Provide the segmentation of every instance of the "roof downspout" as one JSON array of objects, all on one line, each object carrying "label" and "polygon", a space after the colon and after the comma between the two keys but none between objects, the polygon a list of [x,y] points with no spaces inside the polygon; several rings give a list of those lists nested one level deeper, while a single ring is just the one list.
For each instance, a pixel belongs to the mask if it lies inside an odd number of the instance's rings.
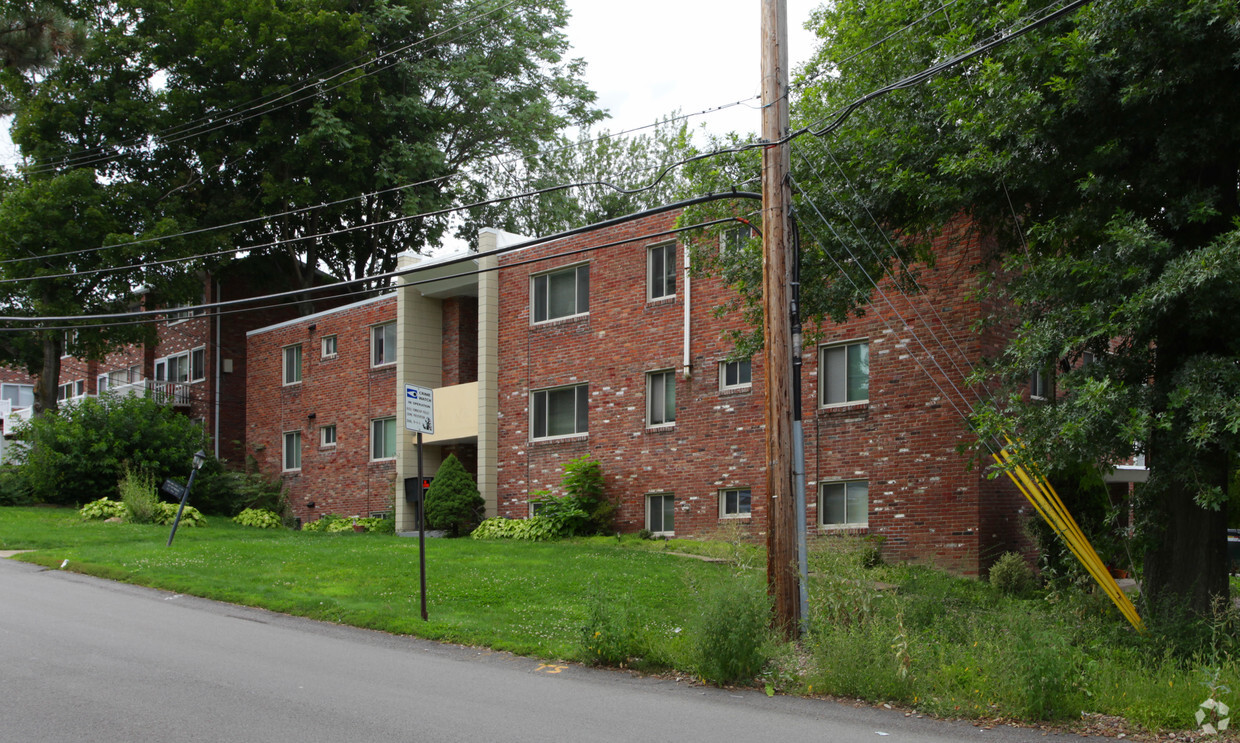
[{"label": "roof downspout", "polygon": [[683,356],[682,363],[683,367],[682,374],[683,378],[688,379],[691,373],[691,356],[690,337],[691,315],[691,289],[689,260],[690,252],[687,243],[684,247],[684,272],[683,283],[684,289],[683,316]]},{"label": "roof downspout", "polygon": [[[214,455],[217,460],[220,455],[220,408],[221,394],[220,390],[221,380],[222,354],[221,313],[217,307],[215,311],[214,375],[213,426],[213,445]],[[214,299],[218,301],[220,294],[220,280],[214,279]]]}]

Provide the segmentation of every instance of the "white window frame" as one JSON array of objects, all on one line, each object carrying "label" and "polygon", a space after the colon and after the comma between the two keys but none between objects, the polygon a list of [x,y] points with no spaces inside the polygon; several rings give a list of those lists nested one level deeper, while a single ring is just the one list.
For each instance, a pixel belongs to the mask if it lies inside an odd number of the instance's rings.
[{"label": "white window frame", "polygon": [[[752,514],[752,488],[726,488],[718,490],[719,518],[724,519],[749,519]],[[736,510],[729,510],[728,495],[735,495]],[[742,509],[740,494],[744,492],[747,496],[743,511]]]},{"label": "white window frame", "polygon": [[397,343],[396,332],[397,324],[392,322],[375,325],[370,327],[370,342],[371,368],[391,365],[396,363],[396,347]]},{"label": "white window frame", "polygon": [[1050,399],[1053,395],[1053,376],[1050,369],[1036,368],[1031,372],[1030,379],[1030,396],[1032,400],[1043,401]]},{"label": "white window frame", "polygon": [[[676,422],[676,374],[674,369],[647,372],[647,397],[647,427],[658,428],[674,426]],[[669,409],[668,395],[670,387],[670,414]]]},{"label": "white window frame", "polygon": [[287,472],[298,471],[302,468],[301,435],[300,430],[282,432],[282,471]]},{"label": "white window frame", "polygon": [[[834,480],[819,482],[818,521],[821,527],[829,529],[847,529],[868,527],[869,500],[868,495],[868,480],[862,479],[853,479],[849,480]],[[848,508],[849,490],[858,485],[864,487],[865,509],[866,516],[864,521],[849,521]],[[828,490],[837,488],[843,488],[840,492],[844,498],[844,522],[827,522],[828,510],[827,506]]]},{"label": "white window frame", "polygon": [[[371,419],[370,461],[374,462],[394,460],[396,456],[397,440],[396,419],[394,416]],[[387,429],[389,422],[391,426],[391,443],[392,455],[386,455],[388,433]],[[378,451],[381,444],[385,451]]]},{"label": "white window frame", "polygon": [[105,373],[97,375],[96,395],[104,395],[108,390],[110,382],[109,374]]},{"label": "white window frame", "polygon": [[330,359],[337,358],[338,354],[338,336],[335,334],[322,337],[320,342],[321,354],[321,358],[326,359]]},{"label": "white window frame", "polygon": [[[204,381],[206,377],[205,346],[195,348],[159,358],[155,362],[154,370],[155,380],[160,381],[185,384]],[[196,377],[192,362],[194,357],[199,355],[202,359],[202,377]],[[179,378],[182,369],[184,369],[184,378],[170,379],[169,370],[173,365],[177,368]]]},{"label": "white window frame", "polygon": [[719,251],[720,255],[728,255],[741,252],[747,240],[752,236],[753,231],[751,227],[747,225],[740,225],[724,229],[720,232],[719,239]]},{"label": "white window frame", "polygon": [[[530,293],[530,316],[532,324],[541,324],[588,315],[590,287],[589,274],[589,262],[558,268],[531,276]],[[552,278],[573,274],[573,312],[551,316],[551,298]]]},{"label": "white window frame", "polygon": [[[752,359],[740,359],[732,361],[721,361],[719,365],[719,390],[724,391],[744,390],[752,388]],[[736,371],[737,383],[728,383],[728,367],[734,367]],[[740,381],[743,376],[745,381]]]},{"label": "white window frame", "polygon": [[335,447],[337,444],[337,429],[336,424],[327,424],[320,426],[319,431],[320,447]]},{"label": "white window frame", "polygon": [[[281,347],[282,386],[288,386],[301,384],[303,375],[303,362],[302,347],[300,343]],[[291,362],[295,360],[295,375],[289,373],[294,370]]]},{"label": "white window frame", "polygon": [[[673,493],[667,492],[658,492],[645,495],[645,528],[657,536],[674,536],[674,530],[675,498]],[[655,529],[652,519],[652,505],[657,498],[660,503],[660,519],[664,519],[668,515],[662,508],[663,499],[670,499],[671,508],[667,509],[672,518],[671,530],[664,527],[668,526],[664,520],[660,525],[661,529]]]},{"label": "white window frame", "polygon": [[[0,399],[9,400],[12,404],[13,409],[21,409],[33,406],[34,384],[8,383],[0,383]],[[23,390],[29,391],[27,395],[30,401],[29,405],[20,405]],[[13,400],[11,395],[7,394],[11,388],[16,388],[16,400]]]},{"label": "white window frame", "polygon": [[[825,344],[819,347],[819,406],[826,408],[869,403],[869,389],[870,371],[869,366],[868,339],[857,339],[837,343]],[[865,397],[849,398],[850,380],[848,376],[851,356],[853,349],[863,349],[856,352],[864,354],[865,374]],[[843,384],[844,400],[829,400],[835,386],[834,381],[829,373],[828,355],[843,350],[845,376]]]},{"label": "white window frame", "polygon": [[190,351],[190,382],[196,382],[204,381],[206,378],[206,346],[201,346]]},{"label": "white window frame", "polygon": [[[570,385],[533,390],[530,393],[529,407],[531,440],[542,441],[583,436],[588,434],[589,400],[588,383]],[[553,399],[564,399],[558,396],[553,398],[553,394],[561,391],[572,390],[573,412],[573,432],[549,434],[550,424],[552,418],[550,405]],[[539,435],[539,422],[541,417],[541,435]],[[538,415],[541,408],[542,416]],[[584,410],[579,408],[584,405]]]},{"label": "white window frame", "polygon": [[[677,246],[675,242],[671,242],[650,246],[647,250],[647,301],[663,301],[676,298],[676,262]],[[661,268],[661,276],[657,273]]]}]

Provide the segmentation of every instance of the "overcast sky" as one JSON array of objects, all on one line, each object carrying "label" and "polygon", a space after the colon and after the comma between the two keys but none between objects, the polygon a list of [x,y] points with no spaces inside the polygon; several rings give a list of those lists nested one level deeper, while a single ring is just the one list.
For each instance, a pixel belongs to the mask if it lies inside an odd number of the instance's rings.
[{"label": "overcast sky", "polygon": [[[688,114],[759,95],[760,89],[760,0],[627,0],[620,4],[595,0],[566,0],[573,15],[566,32],[574,48],[572,55],[587,60],[586,81],[599,94],[599,105],[612,115],[603,126],[614,132],[648,124],[676,110]],[[820,0],[787,0],[790,62],[794,70],[806,61],[814,49],[814,37],[802,27]],[[693,130],[705,123],[710,132],[745,131],[758,132],[761,124],[756,100],[727,110],[690,119]]]}]

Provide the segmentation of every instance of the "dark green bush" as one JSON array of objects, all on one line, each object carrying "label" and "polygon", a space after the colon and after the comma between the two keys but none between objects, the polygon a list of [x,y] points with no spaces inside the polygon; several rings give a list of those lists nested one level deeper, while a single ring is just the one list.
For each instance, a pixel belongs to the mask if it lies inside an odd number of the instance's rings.
[{"label": "dark green bush", "polygon": [[472,477],[454,455],[449,455],[439,468],[425,496],[425,518],[429,528],[447,530],[452,537],[470,533],[478,525],[485,504]]},{"label": "dark green bush", "polygon": [[992,565],[989,571],[989,582],[1003,594],[1011,596],[1021,596],[1032,590],[1036,584],[1035,577],[1029,565],[1019,553],[1013,552],[1006,552]]},{"label": "dark green bush", "polygon": [[533,494],[532,501],[535,505],[537,517],[546,520],[550,523],[554,538],[563,538],[591,533],[590,529],[591,521],[589,515],[583,506],[581,499],[575,496],[553,496],[543,490]]},{"label": "dark green bush", "polygon": [[36,419],[18,428],[17,435],[27,449],[21,468],[36,501],[57,504],[72,504],[118,495],[118,484],[127,467],[149,473],[157,482],[168,477],[188,477],[194,452],[207,446],[201,427],[170,407],[145,397],[104,395],[98,398],[88,398]]},{"label": "dark green bush", "polygon": [[588,524],[584,529],[575,529],[573,533],[610,534],[614,529],[615,505],[607,499],[604,490],[604,480],[600,464],[586,454],[564,463],[561,484],[567,496],[575,498],[577,507],[586,513]]},{"label": "dark green bush", "polygon": [[2,466],[0,470],[0,506],[15,506],[30,505],[36,501],[31,491],[30,485],[19,466]]},{"label": "dark green bush", "polygon": [[211,459],[207,461],[196,477],[190,499],[199,509],[206,513],[234,516],[248,509],[271,511],[283,517],[289,509],[282,480],[269,478],[258,472],[243,473],[224,469],[223,464],[218,460]]}]

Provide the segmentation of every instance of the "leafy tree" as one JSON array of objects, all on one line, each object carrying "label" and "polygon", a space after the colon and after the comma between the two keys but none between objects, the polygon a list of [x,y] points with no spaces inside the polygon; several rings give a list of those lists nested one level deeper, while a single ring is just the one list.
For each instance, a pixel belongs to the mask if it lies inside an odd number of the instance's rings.
[{"label": "leafy tree", "polygon": [[[453,178],[471,163],[508,151],[534,152],[567,123],[588,123],[600,115],[580,77],[581,62],[562,59],[569,45],[561,29],[568,17],[562,0],[523,0],[485,8],[462,0],[369,0],[347,4],[331,0],[296,0],[280,3],[245,0],[121,0],[100,13],[95,47],[116,52],[60,67],[28,94],[16,121],[15,136],[26,155],[41,165],[64,157],[65,131],[95,123],[79,115],[78,107],[129,102],[138,115],[127,131],[98,132],[101,141],[115,157],[142,161],[146,179],[176,201],[181,218],[202,225],[238,223],[229,236],[236,248],[286,253],[300,261],[300,285],[309,286],[320,266],[345,279],[394,270],[397,253],[436,242],[447,218],[405,218],[448,206],[455,198]],[[58,112],[56,103],[69,104],[70,113]]]},{"label": "leafy tree", "polygon": [[160,481],[166,477],[187,478],[194,453],[205,445],[202,428],[168,406],[142,396],[116,396],[108,394],[98,398],[88,398],[51,414],[30,421],[17,431],[18,441],[37,440],[40,445],[26,452],[21,470],[37,501],[58,504],[84,503],[102,497],[116,498],[119,482],[127,472],[145,473]]},{"label": "leafy tree", "polygon": [[450,454],[437,471],[430,487],[425,495],[425,520],[430,528],[448,530],[452,537],[469,533],[478,523],[485,504],[473,479],[454,454]]},{"label": "leafy tree", "polygon": [[557,189],[526,198],[498,202],[472,209],[457,234],[464,240],[476,240],[479,227],[494,227],[529,236],[542,236],[618,217],[670,202],[684,186],[681,169],[670,167],[695,153],[687,125],[666,119],[648,132],[627,136],[582,128],[575,140],[561,134],[533,153],[488,159],[471,168],[468,200],[474,202],[548,189],[568,184],[581,184],[569,189]]},{"label": "leafy tree", "polygon": [[[16,77],[47,72],[60,58],[77,53],[85,42],[84,27],[66,13],[67,9],[56,3],[34,0],[30,2],[8,2],[0,7],[0,76]],[[0,93],[0,113],[13,114],[13,101]]]},{"label": "leafy tree", "polygon": [[[812,21],[823,43],[804,73],[793,124],[825,133],[793,144],[793,162],[803,221],[820,214],[835,227],[830,241],[809,247],[803,268],[804,310],[810,317],[839,319],[864,309],[870,294],[865,273],[910,278],[904,266],[933,261],[932,239],[948,230],[969,230],[993,245],[995,280],[989,288],[1000,328],[1016,329],[1009,344],[975,380],[1002,383],[973,418],[983,442],[1010,430],[1020,435],[1033,459],[1052,471],[1088,463],[1104,468],[1141,452],[1152,473],[1136,504],[1147,540],[1143,587],[1149,612],[1179,605],[1204,614],[1212,597],[1228,593],[1225,553],[1226,488],[1240,442],[1240,343],[1230,323],[1240,303],[1240,128],[1240,8],[1230,0],[1124,0],[1093,4],[921,83],[864,104],[833,135],[824,132],[852,100],[1026,23],[1031,4],[960,0],[949,8],[922,0],[840,1],[819,9]],[[1057,393],[1048,405],[1021,396],[1033,369],[1056,370]]]}]

